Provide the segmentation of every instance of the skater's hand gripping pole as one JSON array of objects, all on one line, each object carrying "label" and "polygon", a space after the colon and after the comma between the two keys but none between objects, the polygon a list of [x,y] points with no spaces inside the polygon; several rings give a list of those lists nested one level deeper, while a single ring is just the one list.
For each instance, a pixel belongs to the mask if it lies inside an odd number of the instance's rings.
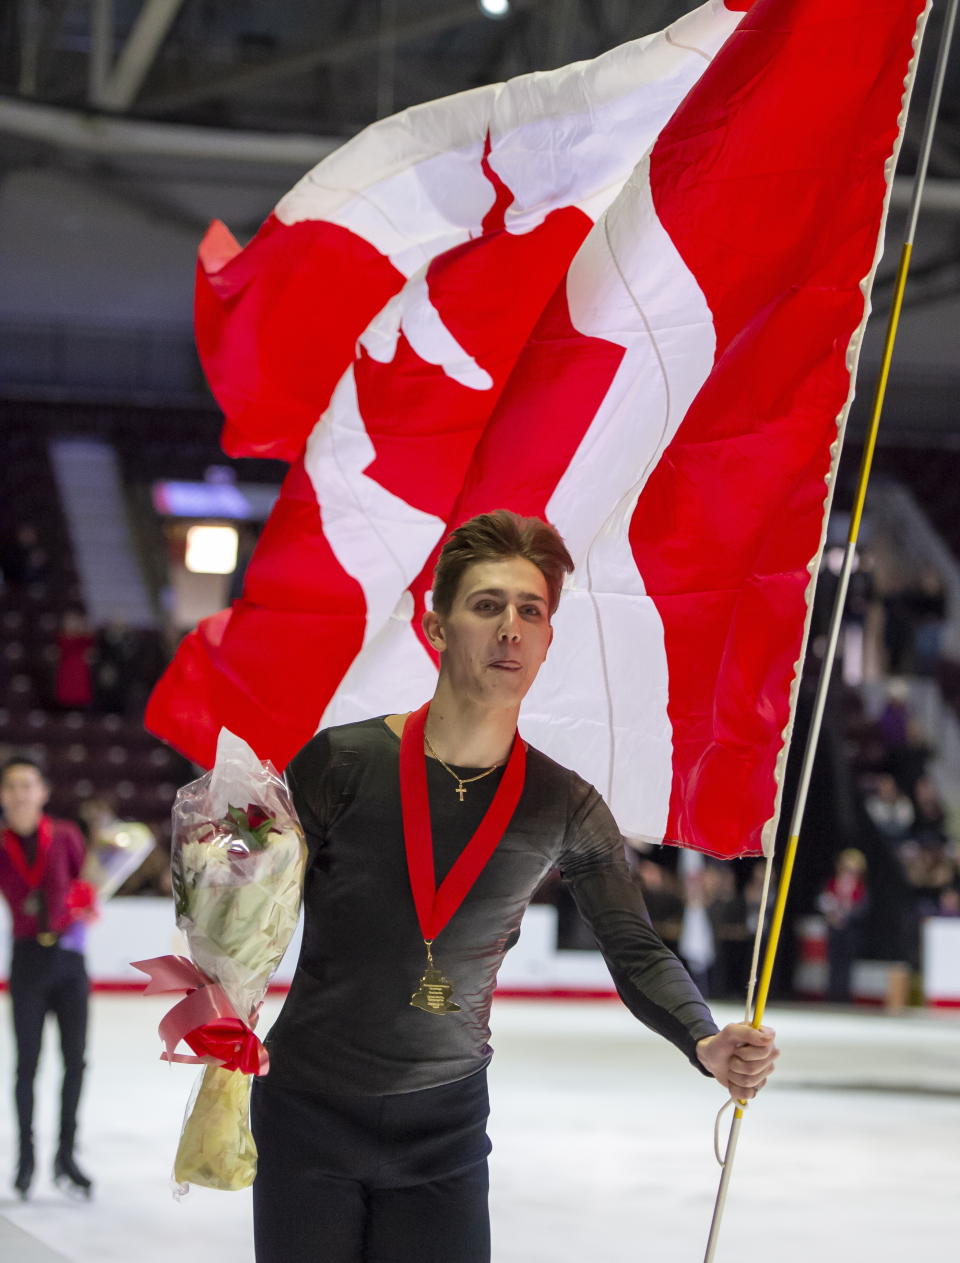
[{"label": "skater's hand gripping pole", "polygon": [[774,1042],[775,1032],[769,1027],[756,1027],[743,1022],[727,1024],[718,1034],[701,1039],[697,1045],[697,1055],[701,1063],[734,1098],[745,1101],[754,1098],[765,1084],[774,1067],[779,1051]]}]

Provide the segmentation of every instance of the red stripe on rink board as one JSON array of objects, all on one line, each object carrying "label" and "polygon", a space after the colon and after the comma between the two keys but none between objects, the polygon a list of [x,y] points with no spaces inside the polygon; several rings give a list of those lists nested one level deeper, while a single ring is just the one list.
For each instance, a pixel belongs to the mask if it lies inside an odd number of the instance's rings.
[{"label": "red stripe on rink board", "polygon": [[[620,999],[615,989],[536,988],[507,987],[495,990],[495,999],[587,1001],[612,1001]],[[136,981],[104,981],[91,981],[91,991],[104,994],[143,993],[145,983]],[[948,1009],[960,1009],[960,996],[953,998],[936,998],[925,1001],[925,1008]],[[878,1007],[884,1004],[883,997],[854,997],[854,1003],[859,1006]],[[286,995],[290,989],[290,983],[272,983],[267,989],[269,995]],[[823,1003],[823,994],[798,993],[796,998],[813,1003]],[[6,992],[8,988],[7,980],[0,980],[0,993]]]},{"label": "red stripe on rink board", "polygon": [[[547,988],[543,989],[516,987],[510,987],[496,990],[496,999],[540,999],[593,1001],[619,999],[618,994],[613,988],[606,990],[599,988],[584,989],[568,988]],[[99,993],[143,993],[146,983],[133,980],[91,981],[91,991]],[[290,989],[290,983],[273,983],[268,986],[268,995],[285,995]],[[0,993],[8,989],[6,980],[0,980]]]},{"label": "red stripe on rink board", "polygon": [[615,989],[606,990],[602,989],[546,988],[542,989],[517,987],[509,987],[495,990],[494,999],[564,1000],[581,1001],[604,1001],[619,1000],[619,996]]},{"label": "red stripe on rink board", "polygon": [[[719,855],[760,854],[762,825],[774,814],[776,764],[790,717],[789,700],[805,619],[808,566],[819,550],[836,422],[848,395],[847,346],[865,311],[860,284],[872,268],[885,194],[884,164],[891,153],[922,0],[758,0],[664,130],[652,151],[651,183],[656,213],[703,292],[716,326],[715,366],[639,499],[629,533],[637,565],[663,620],[669,675],[669,713],[674,739],[674,772],[667,838]],[[723,540],[722,557],[711,548],[712,540]]]}]

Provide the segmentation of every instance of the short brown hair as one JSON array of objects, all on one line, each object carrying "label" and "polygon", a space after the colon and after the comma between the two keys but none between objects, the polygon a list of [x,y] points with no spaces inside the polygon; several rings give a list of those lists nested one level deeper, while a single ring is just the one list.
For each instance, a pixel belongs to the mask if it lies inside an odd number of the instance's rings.
[{"label": "short brown hair", "polygon": [[26,767],[35,770],[45,785],[50,785],[44,769],[38,761],[28,756],[14,754],[0,765],[0,786],[4,782],[7,772],[17,767]]},{"label": "short brown hair", "polygon": [[549,524],[537,517],[523,517],[509,510],[500,509],[473,517],[455,529],[444,544],[434,572],[433,591],[433,609],[442,616],[449,615],[463,574],[472,563],[483,561],[496,561],[520,557],[536,565],[546,580],[549,596],[549,612],[551,616],[558,606],[564,575],[574,570],[573,561],[559,533]]}]

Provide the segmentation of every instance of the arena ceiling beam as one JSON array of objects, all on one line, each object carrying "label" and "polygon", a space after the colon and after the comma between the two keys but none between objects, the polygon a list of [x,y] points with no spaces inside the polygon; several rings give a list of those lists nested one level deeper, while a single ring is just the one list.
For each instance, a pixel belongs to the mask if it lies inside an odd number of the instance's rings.
[{"label": "arena ceiling beam", "polygon": [[184,0],[146,0],[111,70],[107,68],[109,46],[112,41],[112,0],[96,0],[93,16],[93,37],[91,47],[91,104],[100,108],[121,111],[128,110],[134,102],[164,40],[182,5]]},{"label": "arena ceiling beam", "polygon": [[129,157],[195,160],[250,169],[266,167],[280,171],[286,179],[291,172],[302,174],[343,142],[343,138],[312,135],[288,135],[145,121],[134,118],[110,116],[0,97],[0,134],[49,146],[55,150],[120,162]]},{"label": "arena ceiling beam", "polygon": [[[144,112],[153,116],[179,110],[208,99],[235,95],[282,78],[291,78],[308,72],[322,65],[334,66],[376,55],[382,50],[384,35],[380,29],[369,33],[351,35],[337,42],[325,42],[296,53],[205,80],[146,95],[140,103]],[[390,29],[389,40],[393,47],[430,37],[478,20],[476,0],[470,2],[453,5],[441,12],[396,21]],[[532,8],[545,0],[513,0],[513,9],[516,14]]]},{"label": "arena ceiling beam", "polygon": [[[265,168],[287,179],[300,175],[344,142],[342,137],[309,135],[280,135],[273,133],[173,124],[104,115],[9,98],[0,98],[0,135],[49,146],[54,149],[122,163],[126,157],[192,160],[244,170]],[[923,204],[923,212],[950,217],[960,216],[960,179],[942,178],[927,180]],[[911,177],[895,178],[891,202],[894,209],[904,209],[909,203]]]}]

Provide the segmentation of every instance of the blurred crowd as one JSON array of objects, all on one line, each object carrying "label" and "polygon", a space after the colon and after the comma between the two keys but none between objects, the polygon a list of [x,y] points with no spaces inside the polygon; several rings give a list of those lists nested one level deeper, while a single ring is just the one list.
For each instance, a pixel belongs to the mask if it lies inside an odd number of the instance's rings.
[{"label": "blurred crowd", "polygon": [[127,818],[140,812],[160,846],[124,884],[119,893],[169,894],[167,820],[178,780],[186,779],[187,763],[143,732],[143,716],[148,695],[166,663],[162,636],[153,629],[128,627],[119,617],[92,626],[80,599],[80,590],[57,523],[21,521],[0,533],[0,672],[2,724],[0,752],[4,758],[21,754],[38,762],[51,779],[53,814],[79,823],[91,849],[109,840]]},{"label": "blurred crowd", "polygon": [[[878,535],[876,546],[859,549],[850,578],[844,613],[839,651],[845,681],[851,685],[905,676],[938,677],[948,612],[947,592],[943,576],[936,567],[927,563],[915,569],[906,567]],[[824,550],[810,632],[814,647],[824,644],[846,549],[834,545]]]},{"label": "blurred crowd", "polygon": [[150,691],[163,666],[159,640],[155,635],[127,627],[122,620],[115,618],[98,627],[91,627],[82,608],[74,607],[64,613],[56,638],[57,653],[51,691],[52,704],[60,709],[79,710],[91,708],[100,712],[135,715],[142,714]]},{"label": "blurred crowd", "polygon": [[846,721],[850,755],[862,804],[872,835],[901,878],[903,950],[909,964],[916,965],[919,956],[918,925],[925,916],[960,916],[960,830],[949,812],[930,768],[936,752],[911,707],[909,688],[903,678],[889,680],[885,702],[877,714],[870,716],[854,694]]}]

